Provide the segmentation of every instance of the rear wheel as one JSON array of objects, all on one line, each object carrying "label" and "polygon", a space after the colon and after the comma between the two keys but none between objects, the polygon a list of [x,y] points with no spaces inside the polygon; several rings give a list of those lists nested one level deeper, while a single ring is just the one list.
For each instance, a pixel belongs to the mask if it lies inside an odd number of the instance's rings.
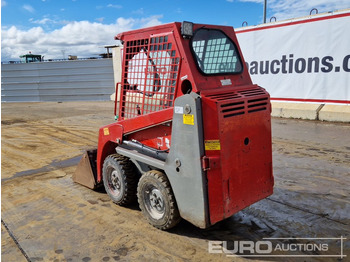
[{"label": "rear wheel", "polygon": [[103,167],[103,181],[105,189],[108,195],[109,195],[113,202],[119,205],[126,205],[131,203],[136,200],[137,184],[138,177],[133,164],[127,157],[117,154],[112,154],[107,157],[104,162]]},{"label": "rear wheel", "polygon": [[145,173],[141,178],[138,184],[137,193],[138,200],[140,208],[142,212],[150,224],[157,228],[162,230],[166,230],[171,228],[178,224],[179,221],[181,220],[174,196],[168,180],[164,173],[154,170],[152,170]]}]

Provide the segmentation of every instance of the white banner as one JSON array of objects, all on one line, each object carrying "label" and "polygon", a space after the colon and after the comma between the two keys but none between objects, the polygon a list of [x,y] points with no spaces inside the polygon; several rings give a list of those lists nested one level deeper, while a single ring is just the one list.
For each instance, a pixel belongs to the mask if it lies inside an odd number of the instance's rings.
[{"label": "white banner", "polygon": [[270,94],[272,99],[277,100],[302,101],[309,102],[341,103],[350,104],[350,10],[332,14],[320,15],[292,21],[272,23],[254,27],[236,29],[237,37],[253,82],[265,88]]}]

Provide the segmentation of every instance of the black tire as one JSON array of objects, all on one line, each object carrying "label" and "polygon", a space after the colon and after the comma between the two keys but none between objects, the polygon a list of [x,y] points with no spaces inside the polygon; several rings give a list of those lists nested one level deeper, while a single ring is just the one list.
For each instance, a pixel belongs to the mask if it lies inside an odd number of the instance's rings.
[{"label": "black tire", "polygon": [[103,174],[103,182],[105,189],[107,193],[114,203],[122,206],[130,204],[136,200],[137,188],[138,176],[136,172],[135,168],[132,162],[127,157],[117,154],[114,154],[107,156],[104,162],[102,176]]},{"label": "black tire", "polygon": [[181,219],[175,199],[169,182],[167,178],[164,173],[155,170],[151,170],[142,175],[139,181],[137,191],[137,195],[140,208],[142,212],[150,224],[155,227],[162,230],[167,230],[173,227],[179,223]]}]

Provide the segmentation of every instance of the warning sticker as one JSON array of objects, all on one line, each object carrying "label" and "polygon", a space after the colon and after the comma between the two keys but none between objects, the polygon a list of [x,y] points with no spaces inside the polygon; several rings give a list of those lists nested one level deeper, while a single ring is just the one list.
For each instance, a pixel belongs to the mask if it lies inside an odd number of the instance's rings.
[{"label": "warning sticker", "polygon": [[192,114],[183,114],[183,124],[190,125],[194,125],[194,115]]},{"label": "warning sticker", "polygon": [[104,133],[105,136],[111,134],[109,132],[109,128],[105,128],[103,129]]},{"label": "warning sticker", "polygon": [[205,150],[221,150],[220,141],[221,140],[205,140]]}]

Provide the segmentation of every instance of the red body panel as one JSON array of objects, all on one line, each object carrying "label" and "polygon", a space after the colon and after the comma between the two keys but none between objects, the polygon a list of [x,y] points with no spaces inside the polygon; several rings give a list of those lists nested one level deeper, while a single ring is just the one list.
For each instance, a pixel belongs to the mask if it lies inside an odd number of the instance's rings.
[{"label": "red body panel", "polygon": [[214,141],[206,147],[206,155],[209,159],[209,170],[207,170],[210,219],[211,223],[215,223],[232,215],[242,209],[271,194],[273,189],[272,164],[271,129],[270,116],[271,110],[269,96],[262,88],[253,85],[238,89],[224,90],[212,90],[215,92],[206,92],[202,99],[203,109],[204,139],[205,145],[209,142]]}]

